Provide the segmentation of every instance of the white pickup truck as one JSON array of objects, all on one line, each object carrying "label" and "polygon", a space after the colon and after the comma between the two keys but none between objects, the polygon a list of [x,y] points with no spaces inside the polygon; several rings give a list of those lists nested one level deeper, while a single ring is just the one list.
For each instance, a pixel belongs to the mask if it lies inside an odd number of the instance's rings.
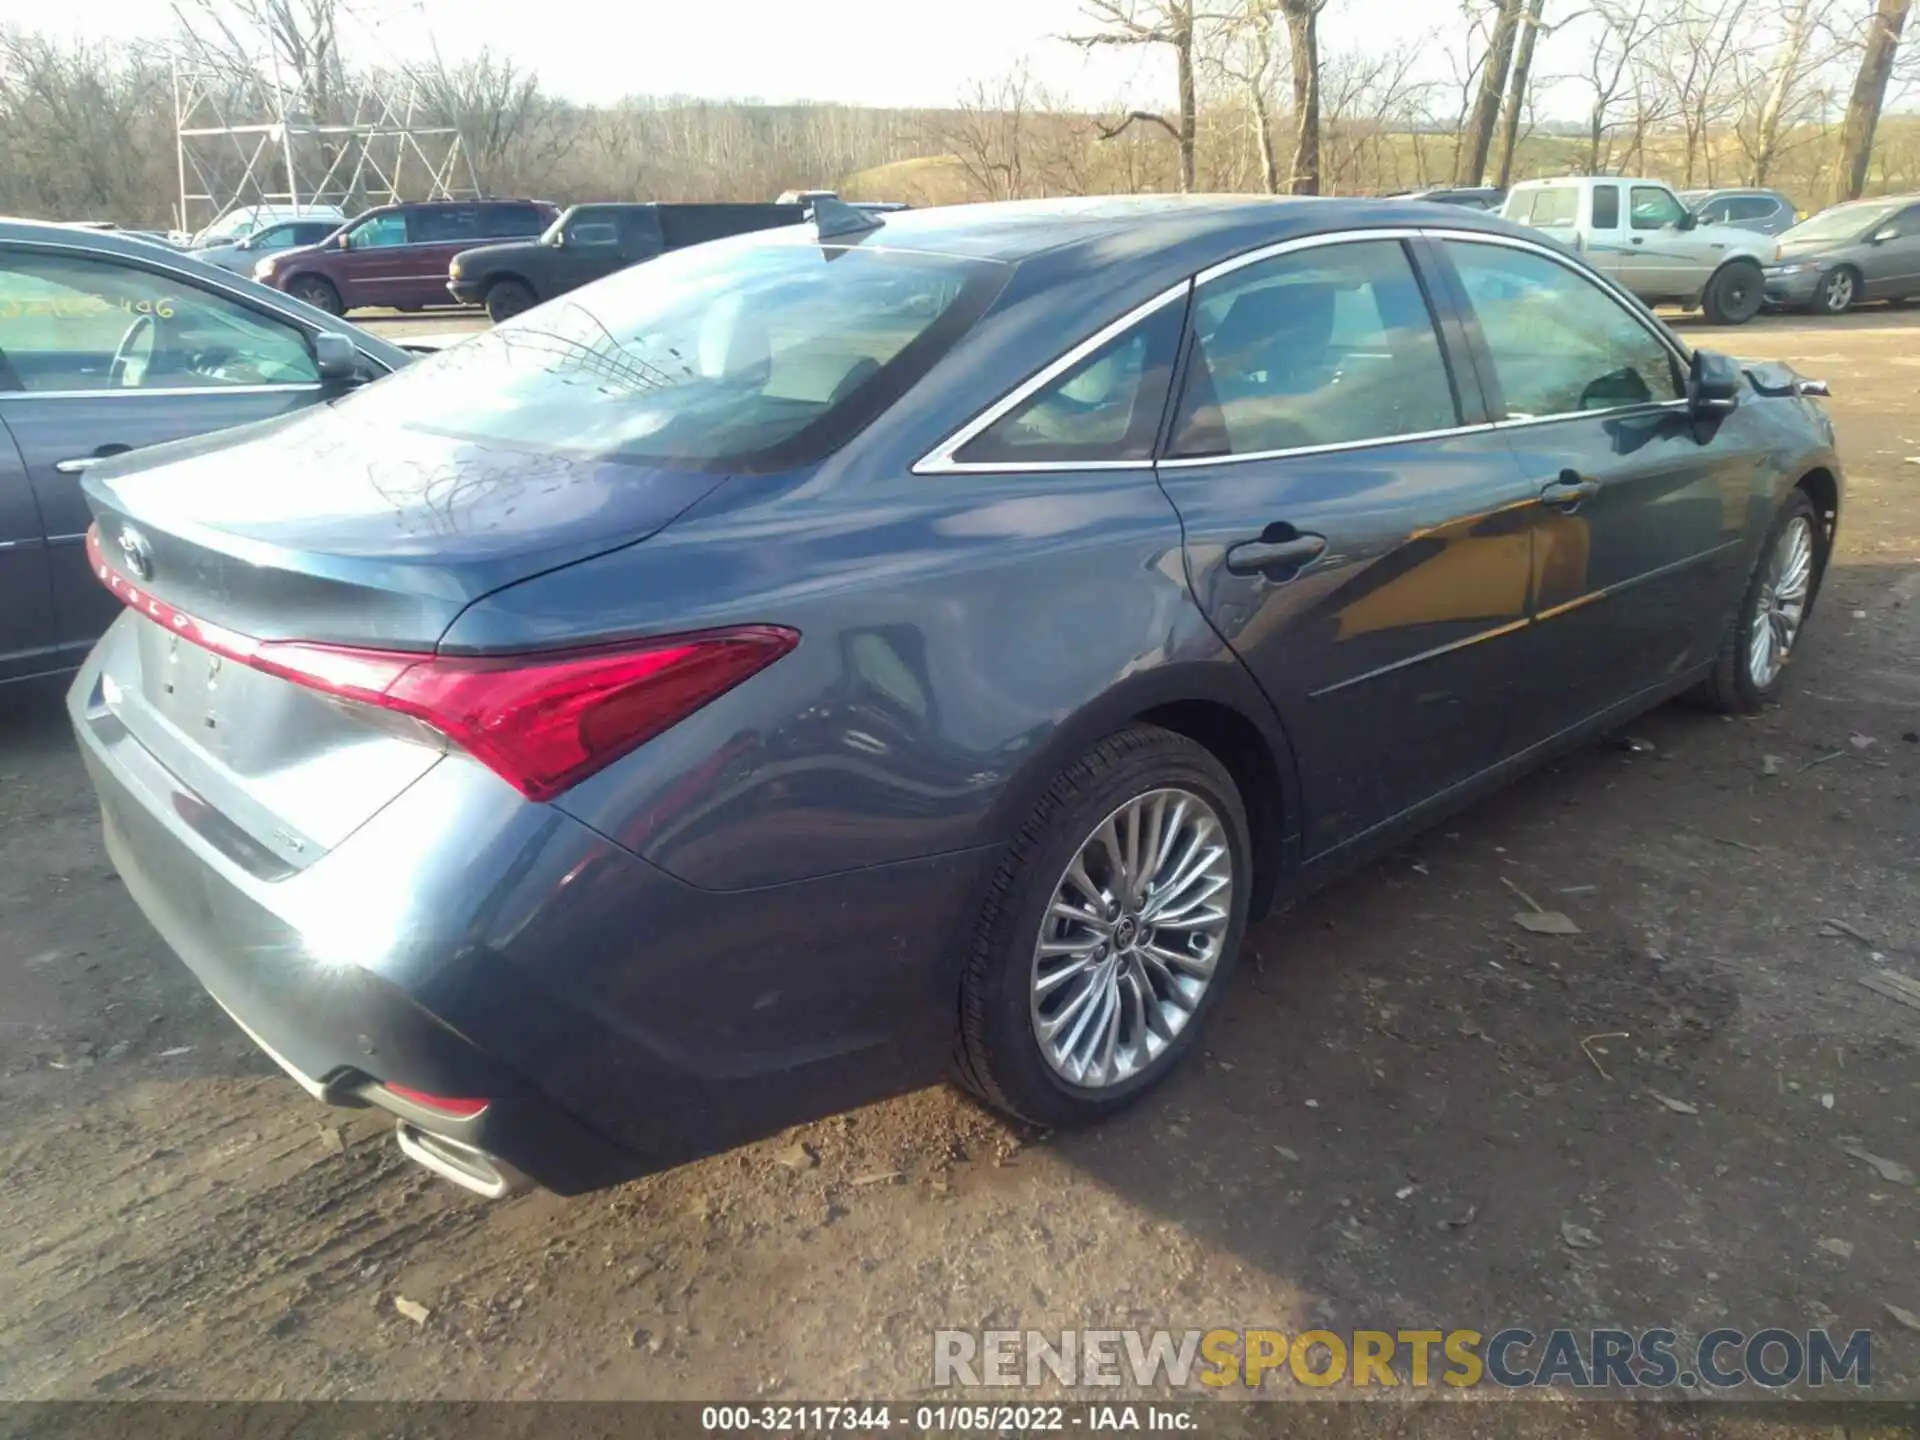
[{"label": "white pickup truck", "polygon": [[1731,226],[1701,223],[1668,185],[1654,180],[1611,177],[1570,177],[1522,182],[1512,186],[1501,212],[1506,218],[1537,228],[1583,256],[1589,264],[1649,304],[1664,303],[1703,309],[1709,321],[1718,324],[1743,324],[1759,313],[1764,297],[1763,265],[1771,262],[1774,247],[1769,237]]}]

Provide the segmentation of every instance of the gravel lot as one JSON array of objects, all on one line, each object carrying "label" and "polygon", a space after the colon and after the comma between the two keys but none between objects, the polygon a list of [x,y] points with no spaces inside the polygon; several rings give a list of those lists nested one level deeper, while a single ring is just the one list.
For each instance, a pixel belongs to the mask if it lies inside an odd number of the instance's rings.
[{"label": "gravel lot", "polygon": [[[925,1394],[935,1326],[1456,1327],[1872,1327],[1876,1396],[1920,1398],[1920,1340],[1887,1307],[1920,1314],[1920,1193],[1850,1151],[1920,1169],[1920,1016],[1860,983],[1880,967],[1920,978],[1920,466],[1920,312],[1872,310],[1833,323],[1769,318],[1726,336],[1688,325],[1690,337],[1755,357],[1785,357],[1832,382],[1852,491],[1840,551],[1781,709],[1740,723],[1675,706],[1539,775],[1248,936],[1252,953],[1195,1063],[1142,1107],[1097,1131],[1055,1138],[1018,1133],[945,1088],[918,1093],[593,1197],[481,1203],[404,1162],[375,1115],[318,1108],[251,1047],[153,936],[110,871],[55,692],[0,696],[0,1254],[0,1396],[55,1397],[865,1397]],[[1504,878],[1577,920],[1576,938],[1522,933]],[[466,317],[425,317],[386,330],[458,329]],[[1600,1243],[1569,1247],[1568,1225]]]}]

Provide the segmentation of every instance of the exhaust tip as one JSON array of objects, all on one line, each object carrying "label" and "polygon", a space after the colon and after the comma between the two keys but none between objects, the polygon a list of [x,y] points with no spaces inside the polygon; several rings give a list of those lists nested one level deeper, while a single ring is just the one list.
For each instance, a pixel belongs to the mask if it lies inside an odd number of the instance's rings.
[{"label": "exhaust tip", "polygon": [[478,1148],[428,1132],[405,1120],[396,1122],[396,1139],[399,1147],[407,1157],[438,1175],[488,1199],[498,1199],[533,1188],[533,1183],[528,1177],[498,1158]]}]

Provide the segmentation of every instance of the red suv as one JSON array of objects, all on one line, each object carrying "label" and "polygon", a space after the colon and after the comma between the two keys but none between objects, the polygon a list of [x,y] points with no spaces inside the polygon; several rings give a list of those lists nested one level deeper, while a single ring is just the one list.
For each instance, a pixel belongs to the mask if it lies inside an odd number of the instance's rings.
[{"label": "red suv", "polygon": [[365,306],[409,311],[449,303],[448,267],[455,254],[490,242],[538,237],[558,218],[558,206],[528,199],[406,203],[384,206],[363,213],[320,244],[283,251],[258,262],[253,278],[338,316]]}]

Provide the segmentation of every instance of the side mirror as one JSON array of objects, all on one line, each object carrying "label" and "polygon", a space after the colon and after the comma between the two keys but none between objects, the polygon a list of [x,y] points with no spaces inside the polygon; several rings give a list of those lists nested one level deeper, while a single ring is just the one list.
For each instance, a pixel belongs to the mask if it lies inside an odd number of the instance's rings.
[{"label": "side mirror", "polygon": [[1681,231],[1689,231],[1695,229],[1700,222],[1698,216],[1692,212],[1686,212],[1674,222],[1675,228]]},{"label": "side mirror", "polygon": [[355,381],[361,377],[359,355],[356,347],[348,337],[332,331],[318,331],[312,335],[311,347],[317,370],[322,381],[335,383]]},{"label": "side mirror", "polygon": [[1874,232],[1870,238],[1870,244],[1879,245],[1898,238],[1897,230],[1891,226],[1886,226]]},{"label": "side mirror", "polygon": [[1723,416],[1736,410],[1743,385],[1742,371],[1738,362],[1726,355],[1697,348],[1693,353],[1687,384],[1687,400],[1690,412],[1696,417]]}]

